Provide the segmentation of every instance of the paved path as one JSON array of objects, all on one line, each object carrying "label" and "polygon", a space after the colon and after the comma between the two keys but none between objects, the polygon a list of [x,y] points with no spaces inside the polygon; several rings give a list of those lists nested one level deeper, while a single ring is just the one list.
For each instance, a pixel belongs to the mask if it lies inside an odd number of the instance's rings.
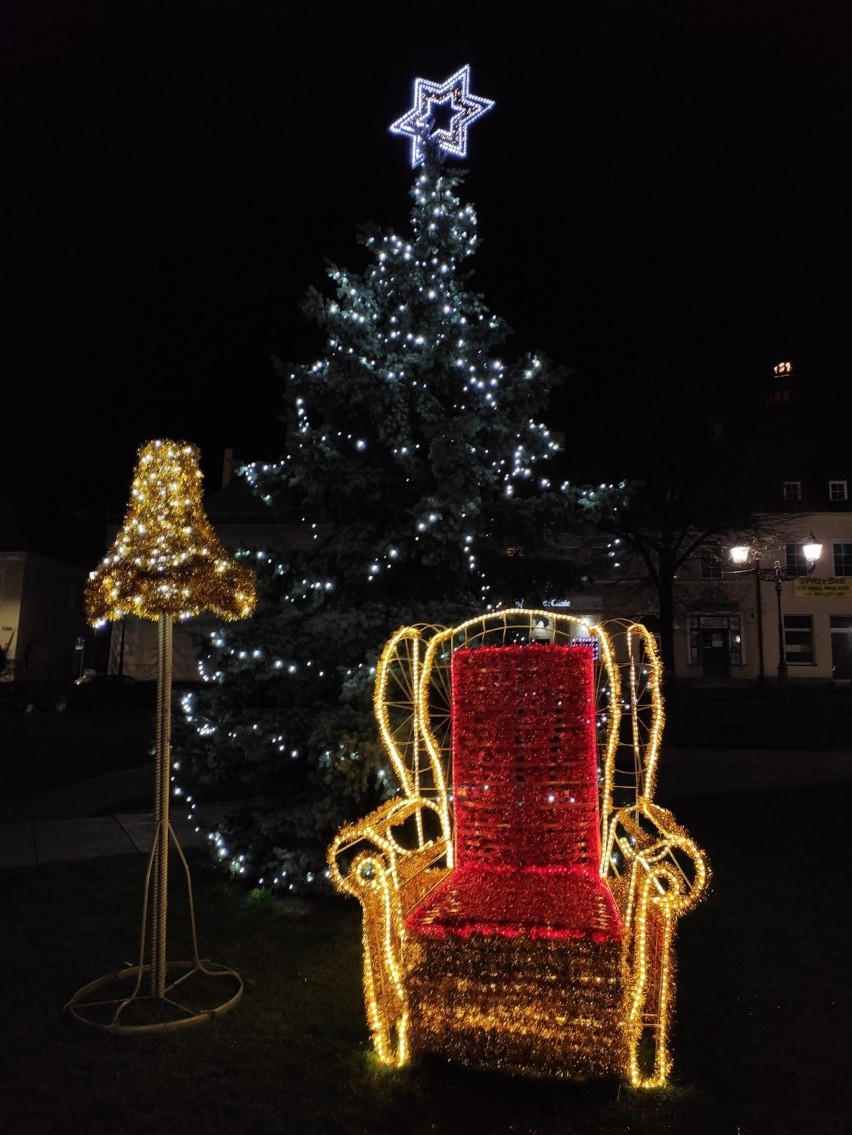
[{"label": "paved path", "polygon": [[[140,767],[116,771],[70,787],[5,801],[0,807],[0,869],[128,853],[148,854],[153,836],[153,818],[150,811],[126,811],[129,802],[154,797],[154,764],[150,761]],[[678,798],[814,785],[852,782],[852,746],[832,750],[800,751],[681,749],[664,751],[659,778],[658,803],[675,808]],[[170,805],[170,820],[183,849],[203,845],[204,837],[185,817],[185,810],[177,803]],[[205,812],[213,820],[216,809]]]},{"label": "paved path", "polygon": [[[155,787],[154,762],[150,761],[137,767],[115,771],[68,787],[30,794],[4,801],[0,807],[0,867],[17,867],[119,854],[138,853],[149,854],[154,832],[153,807]],[[204,840],[195,823],[186,820],[186,809],[173,801],[170,807],[170,822],[183,849],[203,845]],[[150,810],[130,810],[131,803],[151,799]],[[211,814],[200,809],[202,816]]]}]

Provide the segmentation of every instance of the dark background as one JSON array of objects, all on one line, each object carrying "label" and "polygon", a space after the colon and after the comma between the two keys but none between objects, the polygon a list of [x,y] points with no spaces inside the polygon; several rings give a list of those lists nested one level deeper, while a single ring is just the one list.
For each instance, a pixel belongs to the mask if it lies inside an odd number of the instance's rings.
[{"label": "dark background", "polygon": [[753,396],[782,358],[827,398],[848,403],[845,329],[851,308],[849,154],[852,42],[848,3],[683,2],[428,5],[258,2],[6,0],[1,15],[4,317],[0,465],[4,485],[99,510],[124,506],[138,444],[155,437],[187,438],[202,447],[206,488],[216,488],[226,445],[248,460],[281,453],[280,388],[269,359],[312,362],[323,343],[298,310],[307,285],[325,286],[324,259],[358,270],[365,263],[354,236],[361,221],[406,229],[412,180],[408,142],[387,127],[410,107],[414,77],[441,81],[469,62],[472,93],[495,100],[495,108],[471,128],[464,197],[476,207],[482,244],[473,285],[514,330],[506,356],[540,348],[574,372],[554,406],[554,428],[588,427],[618,462],[618,428],[655,408],[670,382],[691,387],[698,415],[732,389]]}]

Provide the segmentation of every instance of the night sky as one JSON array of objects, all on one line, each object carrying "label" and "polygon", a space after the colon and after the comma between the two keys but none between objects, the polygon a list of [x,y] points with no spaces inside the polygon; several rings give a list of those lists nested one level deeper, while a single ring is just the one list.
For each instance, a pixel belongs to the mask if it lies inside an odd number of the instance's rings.
[{"label": "night sky", "polygon": [[847,396],[845,328],[850,317],[852,33],[848,2],[523,3],[499,16],[498,5],[306,4],[174,0],[170,3],[5,0],[1,16],[4,319],[0,467],[6,485],[26,484],[98,508],[103,498],[124,502],[138,444],[155,437],[186,438],[202,448],[207,489],[215,487],[226,445],[248,460],[281,452],[280,393],[270,356],[311,363],[323,342],[298,309],[307,286],[326,287],[325,259],[356,270],[366,263],[355,238],[360,222],[407,229],[412,178],[407,142],[387,129],[410,105],[414,77],[440,81],[470,63],[472,92],[497,104],[471,130],[464,196],[477,210],[482,245],[472,285],[513,329],[506,358],[537,348],[574,372],[555,409],[555,429],[587,416],[604,423],[619,389],[644,390],[650,414],[661,374],[694,383],[697,414],[713,401],[716,382],[754,388],[784,358],[831,395]]}]

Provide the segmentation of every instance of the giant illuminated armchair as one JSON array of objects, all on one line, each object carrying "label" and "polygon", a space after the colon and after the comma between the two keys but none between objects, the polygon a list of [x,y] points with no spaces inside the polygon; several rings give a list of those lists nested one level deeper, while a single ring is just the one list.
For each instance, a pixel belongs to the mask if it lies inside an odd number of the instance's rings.
[{"label": "giant illuminated armchair", "polygon": [[673,945],[677,919],[699,900],[709,875],[703,854],[669,812],[652,803],[663,724],[659,660],[654,640],[641,625],[621,622],[593,626],[554,612],[512,609],[483,615],[453,628],[403,627],[390,639],[379,662],[375,690],[375,716],[400,786],[400,794],[362,820],[342,827],[328,851],[332,877],[339,890],[357,897],[363,905],[364,989],[369,1026],[378,1060],[398,1067],[419,1054],[440,1053],[459,1063],[531,1075],[577,1078],[615,1076],[648,1088],[664,1083],[670,1069],[669,1030],[674,999]]}]

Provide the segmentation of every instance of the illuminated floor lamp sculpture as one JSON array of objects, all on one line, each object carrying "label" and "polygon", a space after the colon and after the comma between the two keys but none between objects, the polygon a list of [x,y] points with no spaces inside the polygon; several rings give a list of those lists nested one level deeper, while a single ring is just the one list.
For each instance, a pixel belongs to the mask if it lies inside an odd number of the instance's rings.
[{"label": "illuminated floor lamp sculpture", "polygon": [[[115,542],[97,570],[91,573],[86,588],[86,616],[92,624],[119,620],[130,614],[158,622],[158,657],[156,723],[155,825],[146,875],[139,963],[97,980],[79,990],[65,1008],[78,1023],[112,1032],[162,1032],[208,1020],[231,1009],[242,997],[242,979],[235,971],[199,958],[189,868],[169,819],[173,621],[209,611],[228,621],[250,616],[255,606],[255,575],[225,551],[203,511],[198,448],[184,441],[155,440],[140,446],[127,512]],[[169,842],[181,859],[186,879],[193,954],[192,961],[169,962],[166,958]],[[150,961],[145,961],[150,910]],[[211,988],[219,999],[209,1007]]]}]

